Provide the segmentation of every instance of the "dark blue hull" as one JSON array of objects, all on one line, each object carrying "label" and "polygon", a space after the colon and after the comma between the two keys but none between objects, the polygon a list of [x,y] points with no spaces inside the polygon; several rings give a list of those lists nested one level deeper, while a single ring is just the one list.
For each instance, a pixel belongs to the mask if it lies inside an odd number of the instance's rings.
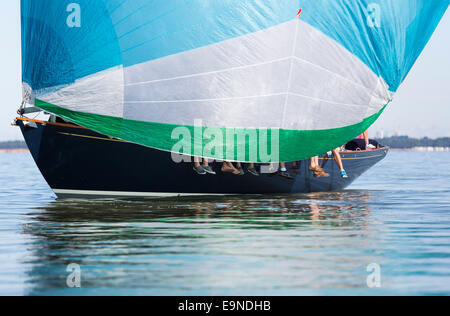
[{"label": "dark blue hull", "polygon": [[341,178],[336,164],[332,158],[322,157],[321,162],[326,172],[330,173],[330,178],[315,178],[308,169],[309,165],[307,161],[301,161],[299,170],[289,169],[296,179],[290,180],[277,176],[262,175],[258,177],[248,174],[241,176],[220,173],[220,164],[212,164],[213,168],[217,171],[217,175],[200,176],[194,172],[190,163],[174,163],[169,153],[111,139],[92,131],[74,126],[38,123],[32,127],[26,127],[20,119],[18,123],[34,159],[46,181],[59,198],[74,197],[132,197],[222,194],[275,194],[321,192],[343,190],[369,169],[386,157],[388,148],[371,151],[341,153],[344,165],[349,175],[348,179]]}]

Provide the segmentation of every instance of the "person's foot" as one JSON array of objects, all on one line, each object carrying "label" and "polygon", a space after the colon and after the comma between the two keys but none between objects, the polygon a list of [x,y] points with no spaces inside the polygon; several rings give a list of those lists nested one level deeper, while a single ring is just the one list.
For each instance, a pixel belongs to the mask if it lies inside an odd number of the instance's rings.
[{"label": "person's foot", "polygon": [[330,177],[330,174],[327,173],[323,171],[317,171],[315,172],[314,173],[314,177],[318,178],[325,177]]},{"label": "person's foot", "polygon": [[256,177],[260,176],[260,175],[256,169],[254,168],[248,168],[248,170],[247,170],[249,174],[253,175],[254,176],[258,176]]},{"label": "person's foot", "polygon": [[281,171],[280,170],[279,174],[281,177],[291,180],[295,178],[287,171]]},{"label": "person's foot", "polygon": [[240,175],[240,171],[233,167],[227,166],[228,165],[223,165],[222,169],[220,170],[224,173],[232,173],[234,175]]},{"label": "person's foot", "polygon": [[374,145],[370,144],[369,143],[366,147],[366,149],[371,150],[377,149],[376,148]]},{"label": "person's foot", "polygon": [[239,172],[241,176],[245,175],[245,172],[243,168],[242,167],[238,167],[237,169]]},{"label": "person's foot", "polygon": [[278,171],[279,170],[272,165],[268,168],[267,173],[270,176],[275,176]]},{"label": "person's foot", "polygon": [[207,172],[206,172],[202,166],[194,166],[193,170],[198,174],[201,175],[206,175]]},{"label": "person's foot", "polygon": [[314,167],[314,168],[310,166],[309,169],[310,171],[315,172],[324,172],[324,169],[318,166]]},{"label": "person's foot", "polygon": [[345,170],[344,170],[340,172],[341,177],[345,179],[349,178],[348,175]]},{"label": "person's foot", "polygon": [[211,167],[207,166],[204,166],[202,167],[206,173],[212,175],[216,175],[216,173]]}]

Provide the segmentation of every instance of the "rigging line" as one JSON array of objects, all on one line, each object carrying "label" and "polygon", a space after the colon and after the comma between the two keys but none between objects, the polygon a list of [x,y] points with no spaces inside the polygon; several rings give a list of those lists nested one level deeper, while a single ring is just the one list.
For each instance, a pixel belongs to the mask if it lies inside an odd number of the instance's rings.
[{"label": "rigging line", "polygon": [[117,6],[108,13],[111,15],[117,10],[124,4],[129,0],[125,0],[123,1]]},{"label": "rigging line", "polygon": [[286,57],[278,59],[264,62],[260,63],[241,66],[234,67],[215,71],[200,73],[189,75],[174,77],[164,79],[160,79],[143,82],[139,82],[127,84],[124,86],[130,87],[128,86],[133,86],[149,84],[167,81],[171,81],[174,80],[191,78],[199,76],[203,76],[208,75],[220,73],[227,71],[239,70],[242,69],[260,66],[264,65],[283,61],[288,60],[291,58],[289,57]]},{"label": "rigging line", "polygon": [[[208,72],[199,73],[190,75],[173,77],[169,78],[160,79],[126,84],[126,86],[132,86],[149,84],[173,80],[189,78],[193,78],[193,77],[206,75],[229,71],[240,69],[244,69],[246,67],[250,67],[262,65],[273,62],[281,61],[291,58],[289,57],[287,58],[281,58],[277,60],[262,63],[243,66],[236,67],[214,71]],[[295,56],[295,52],[292,58],[316,68],[331,74],[365,90],[368,92],[369,96],[373,96],[374,90],[365,86],[362,84],[352,80],[344,76],[319,65],[313,63],[305,59]],[[366,67],[368,71],[373,72],[370,68]],[[378,77],[377,80],[378,83]]]},{"label": "rigging line", "polygon": [[[122,51],[122,54],[126,53],[131,50],[135,49],[144,45],[168,35],[172,35],[183,31],[191,29],[194,27],[198,26],[202,26],[204,23],[204,21],[199,21],[201,22],[191,24],[174,30],[170,32],[166,32],[159,35],[134,46],[127,48]],[[218,14],[220,15],[216,15],[216,19],[222,16],[222,14]],[[160,59],[161,57],[157,57],[159,58],[152,58],[155,59]],[[201,47],[208,46],[206,45],[205,45]],[[196,47],[195,49],[199,48],[200,47]],[[164,56],[162,57],[167,57],[168,56]],[[192,49],[188,49],[186,50],[190,50]],[[149,22],[150,23],[153,21]],[[212,43],[215,44],[217,43]]]},{"label": "rigging line", "polygon": [[313,100],[332,104],[348,106],[357,107],[367,107],[367,104],[361,105],[363,104],[356,104],[344,103],[335,101],[327,100],[309,96],[304,95],[291,92],[289,92],[288,95],[296,96],[299,97]]},{"label": "rigging line", "polygon": [[286,98],[283,110],[282,121],[281,126],[283,129],[285,122],[286,118],[287,108],[289,97],[289,92],[291,88],[292,75],[293,71],[293,63],[294,59],[296,47],[297,46],[298,32],[300,21],[301,20],[295,20],[296,22],[296,26],[295,35],[292,52],[291,57],[292,58],[288,80],[288,85]]},{"label": "rigging line", "polygon": [[[213,71],[194,74],[161,79],[139,82],[130,83],[125,85],[127,87],[143,85],[169,81],[175,80],[192,78],[200,76],[204,76],[214,74],[230,71],[239,70],[247,68],[262,66],[268,64],[285,61],[291,59],[291,57],[286,57],[278,59],[260,63],[241,66],[224,69]],[[373,96],[375,90],[370,90],[365,86],[361,84],[332,71],[318,65],[312,63],[304,59],[294,56],[298,61],[306,63],[321,70],[331,74],[344,80],[352,84],[361,88],[367,92],[369,96]],[[377,77],[377,85],[379,79]]]},{"label": "rigging line", "polygon": [[137,13],[144,8],[150,5],[155,1],[153,0],[151,1],[147,1],[147,3],[143,5],[134,11],[133,11],[123,18],[116,22],[115,21],[114,27],[118,26],[121,23],[126,20],[133,15]]},{"label": "rigging line", "polygon": [[[204,21],[199,21],[198,23],[194,23],[189,25],[186,25],[182,27],[169,32],[162,33],[155,37],[135,45],[131,47],[127,48],[122,51],[122,54],[126,53],[132,50],[147,44],[153,41],[155,41],[168,35],[172,35],[181,32],[192,29],[194,27],[198,26],[202,26],[204,23]],[[154,59],[158,59],[163,58],[161,57],[157,57],[159,58],[152,58]],[[187,49],[185,50],[180,52],[183,52],[187,50],[191,50],[192,49]],[[201,47],[204,47],[209,45],[205,45]],[[200,47],[196,47],[195,49],[200,48]],[[163,56],[163,57],[167,57],[168,56]],[[172,53],[173,54],[168,54],[170,55],[174,54]]]},{"label": "rigging line", "polygon": [[[123,50],[122,53],[123,54],[128,52],[132,50],[145,45],[149,43],[157,40],[164,37],[164,36],[171,35],[187,30],[195,26],[202,25],[203,22],[199,22],[194,24],[188,25],[182,28],[177,29],[171,32],[166,32],[159,35],[153,38],[135,45],[135,46],[130,47]],[[152,59],[158,59],[160,58],[156,58],[152,57]],[[163,57],[168,57],[166,56],[165,56]]]}]

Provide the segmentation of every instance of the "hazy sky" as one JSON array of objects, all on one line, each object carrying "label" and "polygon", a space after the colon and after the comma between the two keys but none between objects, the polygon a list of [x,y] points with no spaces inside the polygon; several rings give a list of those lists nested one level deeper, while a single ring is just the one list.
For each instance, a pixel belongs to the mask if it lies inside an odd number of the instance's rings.
[{"label": "hazy sky", "polygon": [[[447,12],[432,39],[396,96],[394,101],[372,129],[373,134],[382,129],[388,134],[397,132],[416,137],[428,136],[433,137],[450,136],[450,14]],[[1,32],[0,67],[0,89],[2,100],[0,107],[0,141],[22,138],[18,129],[9,125],[14,118],[21,101],[21,84],[20,45],[20,17],[18,0],[1,0],[0,5],[0,28]]]}]

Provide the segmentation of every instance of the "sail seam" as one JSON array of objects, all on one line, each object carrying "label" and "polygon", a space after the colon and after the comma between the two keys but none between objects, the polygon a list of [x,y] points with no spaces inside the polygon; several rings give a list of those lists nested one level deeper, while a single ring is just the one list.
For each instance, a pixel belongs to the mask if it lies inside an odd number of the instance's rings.
[{"label": "sail seam", "polygon": [[288,81],[287,93],[285,102],[284,106],[282,119],[281,128],[284,128],[286,117],[287,107],[289,99],[289,92],[291,88],[291,83],[292,79],[295,53],[297,44],[298,34],[299,27],[300,21],[297,21],[296,26],[295,35],[292,52],[291,57],[291,63]]},{"label": "sail seam", "polygon": [[155,83],[175,80],[182,79],[186,79],[201,76],[205,76],[207,75],[220,73],[228,71],[239,70],[254,67],[262,66],[268,64],[285,61],[286,60],[288,60],[292,57],[285,57],[283,58],[277,59],[260,63],[235,67],[208,72],[194,74],[168,78],[162,79],[153,80],[149,81],[133,83],[126,84],[126,86],[135,86]]},{"label": "sail seam", "polygon": [[335,101],[327,100],[304,95],[291,92],[287,93],[279,93],[260,95],[251,96],[235,97],[224,98],[206,99],[179,100],[150,100],[146,101],[142,100],[138,100],[134,101],[130,100],[125,101],[125,103],[136,104],[143,104],[166,103],[176,103],[199,102],[204,102],[221,101],[238,100],[243,99],[262,98],[266,97],[290,95],[306,98],[317,101],[322,102],[341,105],[360,107],[363,106],[367,106],[367,104],[361,105],[363,104],[355,104],[343,103]]},{"label": "sail seam", "polygon": [[161,79],[146,81],[141,82],[129,83],[124,86],[128,87],[137,86],[150,84],[170,81],[182,79],[186,79],[215,74],[231,71],[244,69],[248,68],[261,66],[273,63],[285,61],[293,58],[301,62],[303,62],[316,68],[331,74],[365,90],[366,90],[369,96],[373,96],[372,90],[365,86],[357,82],[343,76],[330,70],[301,58],[295,56],[291,57],[286,57],[264,62],[260,63],[235,67],[213,71],[194,74]]},{"label": "sail seam", "polygon": [[363,104],[355,104],[345,103],[328,100],[326,100],[309,96],[304,95],[291,92],[287,94],[295,96],[309,99],[322,102],[333,104],[349,106],[356,107],[366,107],[367,105],[368,104],[361,105]]},{"label": "sail seam", "polygon": [[[138,26],[124,33],[117,37],[120,39],[124,38],[124,37],[137,31],[168,15],[186,6],[188,6],[188,1],[186,1],[183,5],[175,7],[172,7],[171,9],[164,12],[149,21]],[[135,48],[143,45],[150,41],[146,41],[144,42],[136,45],[125,50],[124,51],[124,52]],[[150,40],[151,41],[157,38],[165,35],[169,33],[166,32]]]},{"label": "sail seam", "polygon": [[196,102],[202,102],[221,101],[234,100],[245,99],[258,98],[276,96],[283,96],[287,94],[283,92],[284,93],[279,93],[260,95],[251,96],[235,97],[223,98],[207,99],[203,99],[181,100],[159,100],[140,101],[142,100],[136,101],[126,100],[125,103],[136,103],[134,104],[141,103],[175,103]]},{"label": "sail seam", "polygon": [[297,61],[303,62],[312,66],[319,69],[336,76],[356,86],[358,86],[362,88],[368,92],[369,96],[373,96],[372,91],[373,90],[357,82],[343,76],[330,70],[319,65],[313,63],[304,59],[300,58],[296,56],[293,56],[293,58],[299,60]]}]

